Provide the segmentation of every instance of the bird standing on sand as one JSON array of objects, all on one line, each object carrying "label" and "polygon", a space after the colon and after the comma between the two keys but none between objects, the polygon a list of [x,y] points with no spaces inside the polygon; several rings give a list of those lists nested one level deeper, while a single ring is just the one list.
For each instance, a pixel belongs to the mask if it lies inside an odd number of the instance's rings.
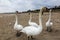
[{"label": "bird standing on sand", "polygon": [[20,32],[24,32],[23,33],[27,34],[28,40],[29,40],[30,35],[32,39],[32,36],[36,36],[40,34],[42,31],[42,7],[39,14],[39,25],[37,26],[27,26],[23,28]]},{"label": "bird standing on sand", "polygon": [[19,24],[18,23],[18,19],[17,15],[18,11],[17,10],[15,16],[16,20],[14,26],[14,30],[18,31],[17,32],[16,36],[18,36],[16,37],[20,36],[20,32],[23,28],[23,26]]},{"label": "bird standing on sand", "polygon": [[53,24],[51,21],[51,11],[53,10],[50,10],[49,13],[49,18],[47,22],[46,23],[47,31],[50,32],[52,31],[52,28],[51,28]]},{"label": "bird standing on sand", "polygon": [[32,20],[32,14],[30,12],[30,18],[28,24],[31,26],[38,26],[38,24],[34,22],[30,21]]}]

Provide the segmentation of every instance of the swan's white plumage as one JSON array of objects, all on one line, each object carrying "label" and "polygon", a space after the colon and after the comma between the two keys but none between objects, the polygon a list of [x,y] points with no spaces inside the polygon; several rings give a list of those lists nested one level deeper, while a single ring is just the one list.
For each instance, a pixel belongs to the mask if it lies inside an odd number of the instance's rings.
[{"label": "swan's white plumage", "polygon": [[47,22],[46,23],[46,27],[50,27],[54,24],[51,22],[51,9],[49,13],[49,18]]},{"label": "swan's white plumage", "polygon": [[29,25],[33,26],[37,26],[39,25],[34,22],[29,22]]},{"label": "swan's white plumage", "polygon": [[41,33],[42,29],[40,26],[36,27],[32,26],[28,26],[24,28],[21,32],[25,33],[29,36],[33,36],[37,35]]},{"label": "swan's white plumage", "polygon": [[15,15],[16,19],[14,26],[14,29],[18,31],[22,30],[23,28],[23,26],[18,24],[18,21],[17,14]]},{"label": "swan's white plumage", "polygon": [[30,18],[28,24],[32,26],[38,26],[38,24],[36,23],[31,21],[32,19],[32,14],[30,12]]},{"label": "swan's white plumage", "polygon": [[46,25],[46,27],[50,27],[54,24],[51,22],[47,22]]},{"label": "swan's white plumage", "polygon": [[21,25],[16,25],[15,24],[14,29],[19,31],[23,29],[23,26]]},{"label": "swan's white plumage", "polygon": [[[29,36],[34,36],[40,34],[42,31],[42,25],[41,20],[42,22],[41,18],[41,14],[43,13],[39,13],[39,25],[37,26],[31,25],[33,26],[27,26],[23,28],[20,32],[26,33],[28,37]],[[41,10],[42,10],[42,9],[41,8]]]}]

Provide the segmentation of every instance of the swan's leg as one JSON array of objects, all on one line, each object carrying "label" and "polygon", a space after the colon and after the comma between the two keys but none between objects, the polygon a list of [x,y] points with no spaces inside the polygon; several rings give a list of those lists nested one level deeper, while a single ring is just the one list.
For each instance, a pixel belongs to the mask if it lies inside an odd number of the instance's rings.
[{"label": "swan's leg", "polygon": [[50,28],[49,26],[49,32],[53,31],[52,30],[51,26]]},{"label": "swan's leg", "polygon": [[28,35],[28,40],[29,40],[29,36]]},{"label": "swan's leg", "polygon": [[33,39],[34,39],[33,36],[28,36],[28,40]]},{"label": "swan's leg", "polygon": [[52,31],[51,27],[47,27],[47,31],[50,32]]},{"label": "swan's leg", "polygon": [[46,31],[48,31],[48,26],[47,29]]},{"label": "swan's leg", "polygon": [[31,39],[35,39],[32,35],[31,38]]},{"label": "swan's leg", "polygon": [[34,39],[32,35],[31,38],[32,39]]}]

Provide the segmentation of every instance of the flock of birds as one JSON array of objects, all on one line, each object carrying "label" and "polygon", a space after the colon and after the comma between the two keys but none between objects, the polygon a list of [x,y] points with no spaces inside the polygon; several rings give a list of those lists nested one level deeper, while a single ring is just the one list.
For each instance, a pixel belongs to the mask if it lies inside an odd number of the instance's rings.
[{"label": "flock of birds", "polygon": [[[14,28],[17,32],[17,34],[15,34],[19,37],[22,33],[25,33],[27,35],[28,39],[29,40],[29,38],[33,39],[33,36],[37,36],[38,35],[42,32],[43,28],[42,21],[42,14],[43,10],[42,12],[43,6],[41,9],[40,7],[39,18],[39,25],[36,23],[31,21],[32,19],[32,14],[30,12],[30,18],[28,22],[29,26],[23,27],[22,25],[18,24],[18,19],[17,14],[15,15],[16,19],[14,26]],[[51,9],[49,12],[49,18],[47,22],[46,23],[47,31],[50,32],[52,31],[51,27],[53,24],[51,21]],[[18,12],[17,11],[17,13],[18,13]]]}]

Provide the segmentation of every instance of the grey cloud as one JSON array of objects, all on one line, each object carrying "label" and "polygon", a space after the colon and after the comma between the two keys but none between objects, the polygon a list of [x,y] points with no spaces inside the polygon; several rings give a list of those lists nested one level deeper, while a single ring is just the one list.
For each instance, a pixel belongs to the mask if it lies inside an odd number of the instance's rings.
[{"label": "grey cloud", "polygon": [[16,10],[21,11],[26,11],[30,9],[32,10],[36,9],[40,9],[41,6],[45,6],[49,8],[49,7],[60,6],[59,2],[60,4],[60,0],[0,0],[0,12],[15,12]]}]

